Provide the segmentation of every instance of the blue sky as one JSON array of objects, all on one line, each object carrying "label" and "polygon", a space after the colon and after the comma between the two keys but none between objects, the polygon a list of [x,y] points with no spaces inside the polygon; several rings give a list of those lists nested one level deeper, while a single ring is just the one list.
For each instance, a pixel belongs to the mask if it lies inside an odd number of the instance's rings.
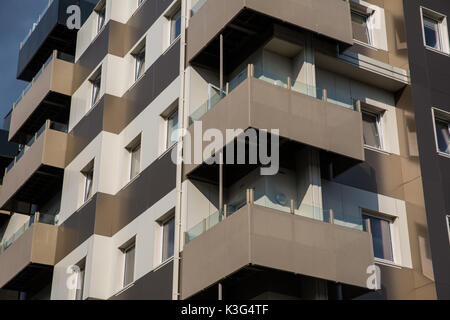
[{"label": "blue sky", "polygon": [[[20,43],[24,38],[34,22],[45,8],[49,0],[0,0],[0,117],[0,121],[8,113],[11,108],[13,103],[21,93],[26,84],[25,82],[16,80],[17,64]],[[0,128],[2,125],[2,120],[0,122]]]}]

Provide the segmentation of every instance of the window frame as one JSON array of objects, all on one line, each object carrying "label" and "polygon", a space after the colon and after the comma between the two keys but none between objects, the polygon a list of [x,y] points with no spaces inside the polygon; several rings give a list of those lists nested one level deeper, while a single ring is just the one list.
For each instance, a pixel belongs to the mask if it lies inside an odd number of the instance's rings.
[{"label": "window frame", "polygon": [[[446,55],[450,55],[450,42],[449,37],[447,16],[435,11],[422,6],[421,5],[420,9],[422,33],[423,42],[426,49],[439,53]],[[428,45],[426,41],[425,28],[425,23],[424,18],[437,22],[437,34],[440,46],[440,48],[435,48]]]},{"label": "window frame", "polygon": [[437,133],[437,126],[436,126],[438,121],[445,122],[446,122],[450,131],[450,112],[448,112],[444,110],[433,107],[432,110],[432,117],[434,134],[436,150],[438,154],[446,157],[450,157],[450,154],[440,150],[439,145]]},{"label": "window frame", "polygon": [[[181,5],[177,5],[176,9],[168,16],[169,24],[169,46],[173,44],[181,35],[182,29],[181,31],[182,24],[180,27],[180,34],[174,37],[173,36],[173,32],[174,24],[176,27],[176,22],[178,19],[182,19],[182,10]],[[179,14],[180,16],[176,19],[174,21],[174,17]]]},{"label": "window frame", "polygon": [[77,274],[77,283],[76,287],[75,298],[74,300],[79,301],[83,300],[86,271],[86,258],[84,258],[81,262],[76,265],[78,267]]},{"label": "window frame", "polygon": [[144,45],[134,54],[133,55],[135,61],[134,76],[134,80],[135,82],[139,80],[145,73],[146,69],[145,70],[146,56],[146,47],[144,42]]},{"label": "window frame", "polygon": [[[84,184],[84,195],[83,200],[84,198],[84,203],[88,202],[92,197],[93,195],[93,190],[94,172],[94,168],[92,167],[83,173],[85,181]],[[90,181],[89,186],[89,192],[88,189],[88,182]],[[89,179],[90,176],[90,180]]]},{"label": "window frame", "polygon": [[104,1],[100,3],[98,9],[94,10],[97,14],[97,34],[98,34],[102,31],[106,24],[106,1]]},{"label": "window frame", "polygon": [[449,240],[449,246],[450,244],[450,215],[446,215],[446,220],[445,218],[448,232]]},{"label": "window frame", "polygon": [[[91,79],[89,80],[91,84],[92,88],[91,89],[91,108],[95,106],[98,102],[100,100],[101,84],[102,77],[101,76],[101,68],[96,75]],[[96,88],[99,88],[97,90],[96,92]]]},{"label": "window frame", "polygon": [[[175,216],[175,215],[173,212],[171,215],[164,220],[160,222],[161,232],[161,253],[160,260],[161,264],[163,264],[168,261],[172,259],[175,256],[173,255],[165,258],[164,256],[165,252],[164,247],[165,241],[164,243],[165,235],[165,226],[168,225],[173,219],[174,229],[174,233],[173,237],[175,242]],[[175,243],[174,242],[174,247],[175,245]]]},{"label": "window frame", "polygon": [[[376,219],[385,221],[389,223],[389,229],[390,241],[392,256],[392,260],[376,257],[374,251],[374,259],[378,261],[385,262],[392,264],[396,264],[397,262],[395,244],[394,242],[395,240],[394,228],[393,228],[395,221],[398,218],[394,217],[388,217],[384,215],[380,214],[377,214],[367,210],[362,209],[361,213],[364,224],[363,223],[363,228],[366,228],[366,219],[364,219],[365,216],[368,217]],[[373,237],[373,235],[371,231],[371,237]],[[373,244],[373,238],[372,239],[372,246]],[[372,230],[372,226],[371,224],[371,228]]]},{"label": "window frame", "polygon": [[[122,283],[122,287],[125,288],[129,286],[134,283],[135,279],[135,275],[136,257],[136,243],[134,240],[133,242],[124,248],[122,249],[123,257],[123,268]],[[133,263],[132,278],[130,282],[126,284],[127,278],[127,270],[128,272],[127,263],[127,254],[129,254],[133,249],[133,255],[134,255],[133,259]]]},{"label": "window frame", "polygon": [[366,31],[368,39],[368,42],[361,41],[361,40],[353,38],[353,40],[360,44],[372,47],[374,47],[374,39],[373,34],[371,17],[373,16],[373,12],[371,13],[366,13],[356,8],[351,8],[351,15],[354,14],[365,18],[366,24]]},{"label": "window frame", "polygon": [[[128,148],[128,151],[130,155],[130,168],[129,177],[130,181],[136,178],[140,174],[141,170],[142,146],[140,138],[132,147]],[[133,177],[133,155],[137,152],[135,151],[139,151],[139,158],[138,163],[139,161],[139,166],[136,171],[136,173]]]},{"label": "window frame", "polygon": [[[377,150],[382,151],[386,151],[385,146],[384,136],[383,115],[384,111],[378,111],[370,110],[362,108],[361,111],[361,115],[365,114],[376,118],[376,126],[379,139],[380,146],[379,148],[374,146],[369,145],[364,142],[364,146],[368,148]],[[363,141],[364,139],[364,129],[363,131]]]},{"label": "window frame", "polygon": [[169,137],[169,122],[174,119],[175,114],[176,114],[178,119],[178,124],[179,122],[179,109],[177,104],[177,108],[176,106],[165,118],[165,136],[166,134],[165,141],[165,150],[168,150],[175,145],[177,141],[173,142],[175,143],[170,144],[171,140],[171,135],[173,134],[173,130]]}]

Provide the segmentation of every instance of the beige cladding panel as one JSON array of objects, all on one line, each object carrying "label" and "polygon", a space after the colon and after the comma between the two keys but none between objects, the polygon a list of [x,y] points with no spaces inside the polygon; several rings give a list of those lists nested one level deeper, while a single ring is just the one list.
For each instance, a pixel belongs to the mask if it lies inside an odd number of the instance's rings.
[{"label": "beige cladding panel", "polygon": [[[213,109],[208,111],[201,119],[204,131],[211,128],[219,129],[225,135],[226,129],[243,129],[252,128],[269,130],[280,129],[280,136],[324,150],[363,161],[365,159],[362,136],[362,121],[361,114],[337,105],[319,100],[312,97],[283,88],[274,85],[258,79],[251,78],[245,81],[228,96],[216,105]],[[199,165],[185,165],[184,170],[186,176]],[[188,130],[192,137],[194,132],[193,125]],[[211,143],[203,142],[203,151]],[[190,150],[194,150],[193,143]]]},{"label": "beige cladding panel", "polygon": [[54,58],[42,72],[40,76],[33,82],[31,87],[21,100],[13,110],[11,118],[11,123],[10,127],[9,138],[13,138],[39,105],[50,92],[55,92],[69,96],[72,96],[73,86],[73,81],[75,64],[58,59]]},{"label": "beige cladding panel", "polygon": [[5,175],[3,182],[3,186],[0,198],[0,206],[3,206],[28,180],[42,165],[47,165],[63,169],[65,168],[67,143],[68,135],[58,131],[47,129],[41,135],[16,163],[12,169]]},{"label": "beige cladding panel", "polygon": [[344,1],[326,0],[317,1],[309,0],[286,0],[278,1],[275,7],[272,0],[233,0],[229,1],[215,0],[208,0],[190,21],[188,32],[189,41],[187,51],[188,62],[195,57],[237,14],[245,8],[247,8],[292,24],[345,43],[349,45],[353,45],[349,3]]},{"label": "beige cladding panel", "polygon": [[57,239],[58,227],[39,223],[33,225],[24,233],[4,252],[0,256],[0,289],[4,286],[16,276],[31,263],[52,266],[55,264],[56,243]]},{"label": "beige cladding panel", "polygon": [[281,212],[275,210],[254,205],[247,205],[227,219],[220,223],[185,246],[183,254],[182,273],[182,299],[187,298],[240,270],[244,266],[250,264],[319,278],[366,288],[367,268],[374,263],[372,244],[370,234],[360,231]]}]

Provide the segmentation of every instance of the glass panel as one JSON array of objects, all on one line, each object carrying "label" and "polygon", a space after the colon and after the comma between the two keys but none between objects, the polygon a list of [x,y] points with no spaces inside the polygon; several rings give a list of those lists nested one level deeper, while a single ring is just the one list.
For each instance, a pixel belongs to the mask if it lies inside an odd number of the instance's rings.
[{"label": "glass panel", "polygon": [[449,154],[450,154],[450,126],[448,122],[440,120],[436,120],[436,130],[437,140],[439,151]]},{"label": "glass panel", "polygon": [[392,261],[394,260],[393,255],[392,243],[391,234],[391,222],[387,220],[382,219],[371,216],[363,215],[364,220],[369,219],[370,223],[370,227],[372,235],[373,244],[374,256],[381,259]]},{"label": "glass panel", "polygon": [[85,185],[85,196],[84,200],[87,201],[92,195],[92,190],[93,174],[93,170],[91,170],[86,173],[85,174],[85,180],[86,178]]},{"label": "glass panel", "polygon": [[163,262],[170,258],[174,255],[174,240],[175,226],[175,222],[174,218],[172,218],[163,225],[163,237],[162,256],[162,260]]},{"label": "glass panel", "polygon": [[195,13],[197,13],[200,8],[205,4],[206,0],[198,0],[196,4],[192,7],[191,12],[191,16],[195,15]]},{"label": "glass panel", "polygon": [[280,87],[287,88],[287,83],[288,75],[284,76],[279,75],[269,72],[268,71],[258,67],[255,67],[254,73],[254,77]]},{"label": "glass panel", "polygon": [[171,35],[170,42],[172,43],[181,33],[181,8],[177,10],[177,11],[171,18]]},{"label": "glass panel", "polygon": [[84,281],[85,271],[86,270],[82,269],[78,272],[77,279],[77,284],[76,295],[75,300],[81,300],[83,299]]},{"label": "glass panel", "polygon": [[441,49],[439,29],[439,23],[437,20],[424,16],[423,18],[424,28],[424,32],[426,45],[435,49],[439,50]]},{"label": "glass panel", "polygon": [[125,252],[125,256],[124,277],[124,287],[130,284],[134,281],[134,275],[135,255],[135,245],[133,245],[133,246],[126,250]]},{"label": "glass panel", "polygon": [[105,21],[106,8],[104,5],[98,12],[98,24],[97,31],[100,32],[104,25]]},{"label": "glass panel", "polygon": [[166,144],[167,148],[169,148],[174,145],[177,141],[177,137],[173,136],[175,131],[178,129],[178,110],[175,110],[167,119],[167,139]]},{"label": "glass panel", "polygon": [[381,149],[381,141],[379,133],[378,120],[378,116],[370,113],[364,112],[362,113],[363,123],[363,127],[364,143],[369,146],[370,146]]},{"label": "glass panel", "polygon": [[369,44],[371,43],[369,30],[367,20],[368,20],[368,16],[358,12],[352,10],[351,14],[353,31],[353,38],[362,42]]},{"label": "glass panel", "polygon": [[132,179],[138,175],[140,171],[140,166],[141,150],[141,146],[140,144],[134,148],[131,152],[131,166],[130,179]]},{"label": "glass panel", "polygon": [[144,73],[145,69],[145,47],[143,50],[136,55],[136,65],[135,76],[135,80],[139,79]]},{"label": "glass panel", "polygon": [[93,87],[92,96],[92,106],[94,106],[97,102],[99,98],[100,94],[101,79],[100,76],[93,81],[92,82]]}]

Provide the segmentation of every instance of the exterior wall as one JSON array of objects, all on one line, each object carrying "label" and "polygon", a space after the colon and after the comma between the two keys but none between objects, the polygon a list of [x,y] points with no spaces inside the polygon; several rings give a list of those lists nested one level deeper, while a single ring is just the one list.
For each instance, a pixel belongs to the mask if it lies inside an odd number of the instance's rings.
[{"label": "exterior wall", "polygon": [[433,107],[450,112],[449,100],[450,96],[450,90],[448,86],[450,79],[450,60],[448,56],[425,48],[423,37],[420,6],[436,11],[448,17],[450,13],[450,3],[443,1],[421,0],[404,1],[406,22],[406,30],[411,66],[412,92],[418,138],[418,146],[427,215],[434,272],[436,283],[437,296],[441,299],[450,299],[450,246],[446,217],[450,212],[450,166],[448,157],[438,154],[436,145],[432,111]]}]

